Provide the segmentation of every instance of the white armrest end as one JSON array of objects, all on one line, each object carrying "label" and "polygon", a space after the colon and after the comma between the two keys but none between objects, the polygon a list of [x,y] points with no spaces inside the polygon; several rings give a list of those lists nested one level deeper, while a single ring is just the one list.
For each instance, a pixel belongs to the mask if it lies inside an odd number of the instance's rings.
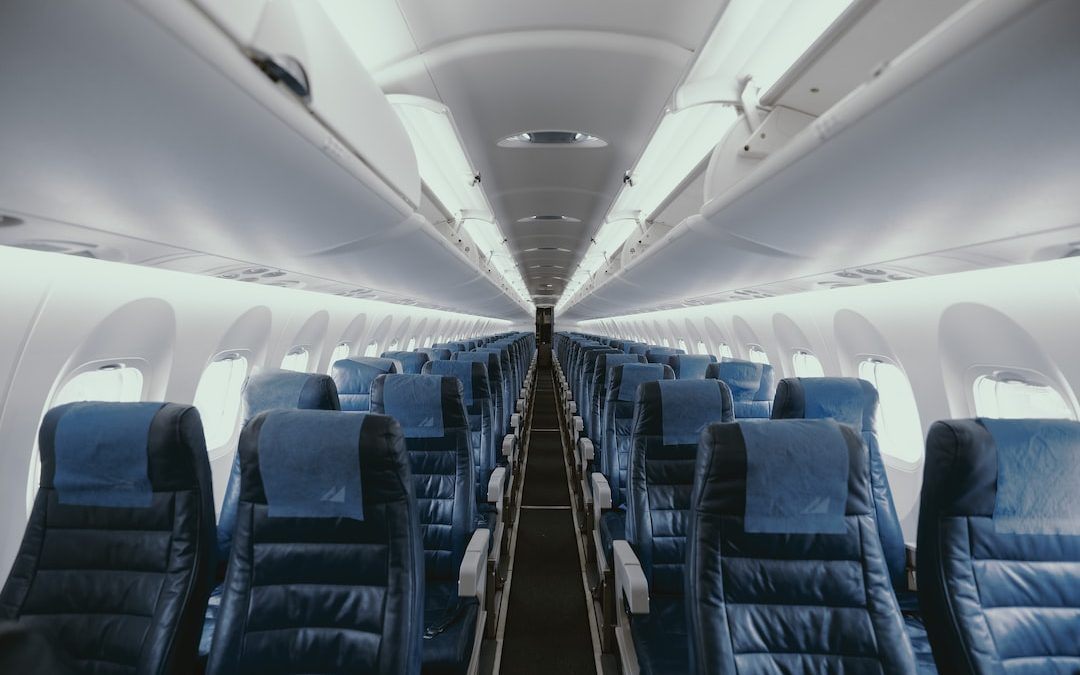
[{"label": "white armrest end", "polygon": [[489,478],[487,490],[487,502],[497,504],[500,510],[507,481],[508,471],[506,467],[501,466],[495,468],[492,472]]},{"label": "white armrest end", "polygon": [[649,595],[648,584],[638,559],[628,542],[624,540],[618,540],[613,543],[613,564],[615,575],[617,599],[621,598],[625,600],[631,614],[649,614]]},{"label": "white armrest end", "polygon": [[459,580],[458,591],[460,597],[476,597],[481,600],[482,605],[486,587],[486,576],[490,531],[485,528],[479,528],[474,533],[467,546],[459,571]]}]

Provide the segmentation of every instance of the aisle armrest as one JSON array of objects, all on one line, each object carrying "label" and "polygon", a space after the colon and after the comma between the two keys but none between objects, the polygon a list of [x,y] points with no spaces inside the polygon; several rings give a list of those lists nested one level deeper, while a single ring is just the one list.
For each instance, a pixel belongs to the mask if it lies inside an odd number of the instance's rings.
[{"label": "aisle armrest", "polygon": [[623,540],[618,540],[613,543],[614,568],[616,585],[616,598],[622,598],[631,614],[648,614],[650,610],[648,583],[641,567],[640,561],[627,541]]},{"label": "aisle armrest", "polygon": [[486,589],[486,578],[488,551],[491,532],[485,528],[480,528],[475,531],[466,548],[459,570],[459,576],[458,593],[460,597],[475,597],[479,599],[482,607]]},{"label": "aisle armrest", "polygon": [[506,466],[495,467],[489,478],[487,490],[487,501],[498,505],[497,508],[501,512],[503,504],[503,500],[508,482],[509,473]]},{"label": "aisle armrest", "polygon": [[512,434],[506,434],[502,443],[502,454],[511,462],[516,460],[515,453],[516,455],[516,437]]},{"label": "aisle armrest", "polygon": [[612,508],[612,495],[610,486],[606,478],[602,473],[596,472],[591,474],[591,479],[593,502],[593,514],[595,526],[599,528],[600,519],[604,510],[608,510]]}]

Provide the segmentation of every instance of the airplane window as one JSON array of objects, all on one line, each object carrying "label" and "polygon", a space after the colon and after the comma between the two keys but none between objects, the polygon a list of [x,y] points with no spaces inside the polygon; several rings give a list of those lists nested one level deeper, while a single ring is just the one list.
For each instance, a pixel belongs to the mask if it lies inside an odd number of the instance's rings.
[{"label": "airplane window", "polygon": [[416,347],[417,343],[417,339],[414,337],[407,342],[406,351],[413,351]]},{"label": "airplane window", "polygon": [[428,337],[424,338],[423,343],[422,343],[424,348],[430,348],[433,342],[432,338],[431,337]]},{"label": "airplane window", "polygon": [[328,367],[328,373],[332,373],[334,364],[338,361],[349,357],[351,350],[349,343],[342,342],[337,345],[331,354]]},{"label": "airplane window", "polygon": [[364,354],[365,357],[372,357],[378,355],[378,345],[376,341],[371,341],[365,349]]},{"label": "airplane window", "polygon": [[[82,372],[69,379],[57,392],[47,406],[46,410],[66,404],[81,401],[134,402],[142,399],[144,377],[140,369],[122,364],[108,364],[95,369]],[[32,510],[40,478],[40,453],[35,442],[30,464],[27,489],[27,517]]]},{"label": "airplane window", "polygon": [[761,346],[757,345],[748,345],[749,355],[749,360],[755,363],[769,364],[769,359],[767,354]]},{"label": "airplane window", "polygon": [[794,373],[798,377],[824,377],[824,372],[823,367],[819,359],[813,354],[807,351],[799,350],[793,353],[792,357]]},{"label": "airplane window", "polygon": [[683,350],[684,352],[687,351],[687,344],[685,340],[683,339],[679,339],[677,343],[678,344],[678,348]]},{"label": "airplane window", "polygon": [[670,347],[670,341],[666,338],[661,339],[661,344],[665,347]]},{"label": "airplane window", "polygon": [[913,464],[922,458],[924,451],[921,423],[913,390],[905,374],[897,365],[876,359],[866,359],[859,364],[859,377],[870,382],[877,389],[880,401],[878,419],[882,452],[897,459]]},{"label": "airplane window", "polygon": [[707,355],[707,347],[705,342],[699,340],[696,346],[696,350],[697,354],[702,355]]},{"label": "airplane window", "polygon": [[299,372],[307,372],[309,365],[310,353],[307,347],[295,347],[286,354],[281,363],[281,369]]},{"label": "airplane window", "polygon": [[720,342],[717,347],[717,355],[722,358],[726,358],[729,359],[733,358],[733,353],[729,345],[724,342]]},{"label": "airplane window", "polygon": [[973,386],[976,415],[980,417],[1005,418],[1076,419],[1074,411],[1061,394],[1053,387],[1028,381],[1018,375],[1009,373],[997,373],[976,378]]},{"label": "airplane window", "polygon": [[390,343],[390,344],[387,350],[388,351],[394,351],[398,350],[399,344],[399,340],[395,339]]},{"label": "airplane window", "polygon": [[446,337],[442,334],[440,334],[435,341],[436,342],[441,344],[441,343],[445,342],[444,337]]},{"label": "airplane window", "polygon": [[244,382],[248,374],[248,361],[243,355],[231,353],[219,357],[207,366],[198,383],[193,403],[198,410],[203,424],[208,452],[226,445],[231,439],[235,431],[242,401],[241,396]]}]

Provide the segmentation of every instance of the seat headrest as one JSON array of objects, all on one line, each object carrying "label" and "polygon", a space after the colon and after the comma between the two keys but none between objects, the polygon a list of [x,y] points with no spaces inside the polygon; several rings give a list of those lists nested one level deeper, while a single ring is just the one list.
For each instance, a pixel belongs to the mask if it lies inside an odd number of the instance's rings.
[{"label": "seat headrest", "polygon": [[670,356],[678,354],[685,354],[684,350],[672,348],[660,347],[650,347],[645,352],[646,358],[649,363],[659,363],[668,364]]},{"label": "seat headrest", "polygon": [[487,399],[491,396],[486,364],[478,361],[459,360],[433,361],[423,364],[423,374],[439,375],[457,378],[462,383],[464,404],[468,406],[475,402]]},{"label": "seat headrest", "polygon": [[267,410],[280,408],[295,409],[340,410],[340,405],[337,386],[329,375],[304,373],[282,370],[264,370],[250,376],[243,387],[243,413],[242,418],[245,424],[256,415]]},{"label": "seat headrest", "polygon": [[[408,460],[400,425],[390,416],[362,412],[347,414],[325,411],[296,411],[274,410],[258,415],[242,432],[238,452],[242,474],[241,500],[248,502],[268,505],[271,516],[312,517],[341,517],[363,520],[363,506],[401,501],[407,498],[412,489]],[[300,481],[303,485],[288,485]]]},{"label": "seat headrest", "polygon": [[609,378],[607,391],[608,400],[631,402],[635,401],[638,386],[645,382],[666,379],[675,379],[670,367],[662,364],[652,364],[640,363],[626,363],[615,366],[609,370]]},{"label": "seat headrest", "polygon": [[627,353],[645,355],[649,348],[648,346],[643,343],[630,342],[632,343],[624,343],[624,349]]},{"label": "seat headrest", "polygon": [[450,360],[452,353],[449,349],[437,348],[424,348],[416,351],[426,353],[431,361],[440,360]]},{"label": "seat headrest", "polygon": [[502,368],[500,363],[501,351],[490,349],[483,349],[471,352],[461,352],[455,353],[452,357],[452,361],[473,362],[484,364],[488,371],[489,380],[502,377]]},{"label": "seat headrest", "polygon": [[459,343],[437,343],[433,345],[433,348],[446,349],[452,352],[464,351],[464,346]]},{"label": "seat headrest", "polygon": [[715,356],[709,355],[699,355],[673,354],[668,357],[667,363],[672,367],[675,374],[676,379],[705,379],[707,368],[709,364],[717,362]]},{"label": "seat headrest", "polygon": [[773,369],[771,365],[757,363],[749,361],[726,358],[717,363],[709,364],[706,371],[706,378],[723,380],[730,388],[735,401],[773,401]]},{"label": "seat headrest", "polygon": [[637,392],[634,434],[660,437],[664,445],[698,445],[702,430],[711,423],[728,422],[735,420],[730,392],[725,384],[718,380],[682,380],[668,379],[663,381],[655,380],[642,383]]},{"label": "seat headrest", "polygon": [[401,372],[411,374],[419,374],[424,364],[430,360],[429,356],[425,353],[413,351],[390,351],[382,353],[381,357],[385,359],[389,359],[401,364]]},{"label": "seat headrest", "polygon": [[196,458],[206,453],[203,431],[198,412],[194,407],[163,403],[125,403],[79,402],[60,406],[49,411],[43,419],[39,434],[39,449],[41,461],[40,488],[56,488],[59,503],[82,506],[150,507],[153,493],[195,489],[199,487]]},{"label": "seat headrest", "polygon": [[331,374],[340,395],[366,394],[370,392],[371,386],[375,378],[379,375],[397,373],[397,366],[394,360],[374,357],[355,357],[337,361],[333,365]]},{"label": "seat headrest", "polygon": [[700,511],[744,516],[744,531],[754,533],[789,534],[834,534],[847,532],[844,515],[869,515],[871,511],[867,458],[858,431],[831,420],[747,420],[726,424],[712,425],[706,430],[698,457],[695,507]]},{"label": "seat headrest", "polygon": [[777,386],[772,415],[774,419],[823,419],[830,418],[853,427],[861,431],[873,430],[878,403],[877,390],[867,381],[855,378],[822,377],[818,378],[786,378],[781,380]]},{"label": "seat headrest", "polygon": [[604,353],[599,356],[594,371],[594,378],[599,377],[606,385],[612,371],[616,366],[629,363],[640,364],[646,363],[644,359],[641,355],[636,354],[616,353]]},{"label": "seat headrest", "polygon": [[996,532],[1011,534],[1080,535],[1080,501],[1076,487],[1080,484],[1080,423],[1066,420],[1014,419],[981,419],[937,421],[929,431],[927,442],[928,466],[932,456],[939,459],[933,465],[948,473],[935,481],[941,488],[939,513],[961,516],[991,516]]},{"label": "seat headrest", "polygon": [[380,375],[372,385],[372,409],[393,417],[400,423],[405,438],[432,438],[445,436],[448,429],[469,429],[465,412],[462,382],[455,377],[418,374]]}]

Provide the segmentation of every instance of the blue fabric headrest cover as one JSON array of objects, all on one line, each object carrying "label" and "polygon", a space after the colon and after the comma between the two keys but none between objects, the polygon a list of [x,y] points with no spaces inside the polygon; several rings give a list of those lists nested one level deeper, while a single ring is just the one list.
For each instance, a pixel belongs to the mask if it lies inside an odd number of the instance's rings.
[{"label": "blue fabric headrest cover", "polygon": [[395,361],[401,365],[400,372],[407,373],[418,374],[422,368],[423,364],[430,360],[428,355],[424,353],[412,351],[393,351],[383,353],[381,357]]},{"label": "blue fabric headrest cover", "polygon": [[425,364],[425,374],[442,375],[457,378],[462,384],[464,401],[465,405],[472,405],[474,401],[474,388],[473,374],[476,367],[486,369],[486,365],[474,361],[460,360],[452,361],[435,361]]},{"label": "blue fabric headrest cover", "polygon": [[844,519],[848,495],[849,449],[837,423],[829,420],[751,420],[738,423],[746,446],[747,468],[744,530],[753,533],[806,534],[840,534],[846,531]]},{"label": "blue fabric headrest cover", "polygon": [[[621,380],[617,395],[617,401],[634,401],[638,386],[643,382],[660,380],[665,378],[665,365],[659,364],[626,363],[616,367],[621,369]],[[612,371],[613,378],[617,371]]]},{"label": "blue fabric headrest cover", "polygon": [[340,360],[333,365],[332,376],[338,389],[339,394],[366,394],[370,393],[372,382],[379,375],[397,372],[396,364],[390,359],[371,357],[360,357]]},{"label": "blue fabric headrest cover", "polygon": [[276,411],[268,413],[260,429],[258,441],[259,468],[270,517],[319,518],[346,518],[363,521],[363,505],[359,459],[359,443],[361,427],[368,416],[365,412],[347,415],[320,411]]},{"label": "blue fabric headrest cover", "polygon": [[397,419],[402,428],[405,437],[410,438],[443,437],[444,433],[441,384],[443,377],[438,375],[424,375],[404,374],[385,378],[383,386],[383,402],[385,413]]},{"label": "blue fabric headrest cover", "polygon": [[667,380],[658,382],[662,409],[663,441],[665,445],[679,445],[696,444],[700,441],[701,432],[708,424],[732,421],[724,416],[725,409],[730,413],[730,403],[725,407],[723,384],[716,380]]},{"label": "blue fabric headrest cover", "polygon": [[115,403],[83,402],[69,404],[56,423],[54,446],[55,461],[54,484],[60,504],[117,507],[148,507],[152,504],[153,490],[148,474],[149,428],[164,403]]},{"label": "blue fabric headrest cover", "polygon": [[979,423],[983,425],[993,438],[997,451],[998,480],[993,519],[995,531],[1003,533],[1057,535],[1080,535],[1080,423],[1064,420],[1010,419],[980,419]]},{"label": "blue fabric headrest cover", "polygon": [[860,432],[873,429],[877,400],[877,393],[872,384],[864,380],[853,378],[822,377],[818,378],[791,378],[782,380],[783,386],[776,398],[777,408],[772,412],[775,418],[832,419],[851,426]]},{"label": "blue fabric headrest cover", "polygon": [[696,355],[674,354],[668,357],[668,363],[674,371],[677,379],[704,379],[709,364],[715,362],[715,357],[708,355]]},{"label": "blue fabric headrest cover", "polygon": [[718,363],[707,366],[709,376],[714,376],[728,385],[735,401],[772,400],[770,391],[772,376],[772,366],[741,360],[730,360],[726,359]]},{"label": "blue fabric headrest cover", "polygon": [[610,379],[614,368],[619,365],[630,363],[636,364],[641,363],[639,355],[623,353],[610,353],[605,355],[603,380],[605,387]]},{"label": "blue fabric headrest cover", "polygon": [[245,424],[257,414],[273,409],[294,409],[298,408],[328,410],[339,410],[338,392],[334,382],[326,375],[305,373],[281,370],[269,370],[251,375],[245,384],[243,392],[243,419]]}]

